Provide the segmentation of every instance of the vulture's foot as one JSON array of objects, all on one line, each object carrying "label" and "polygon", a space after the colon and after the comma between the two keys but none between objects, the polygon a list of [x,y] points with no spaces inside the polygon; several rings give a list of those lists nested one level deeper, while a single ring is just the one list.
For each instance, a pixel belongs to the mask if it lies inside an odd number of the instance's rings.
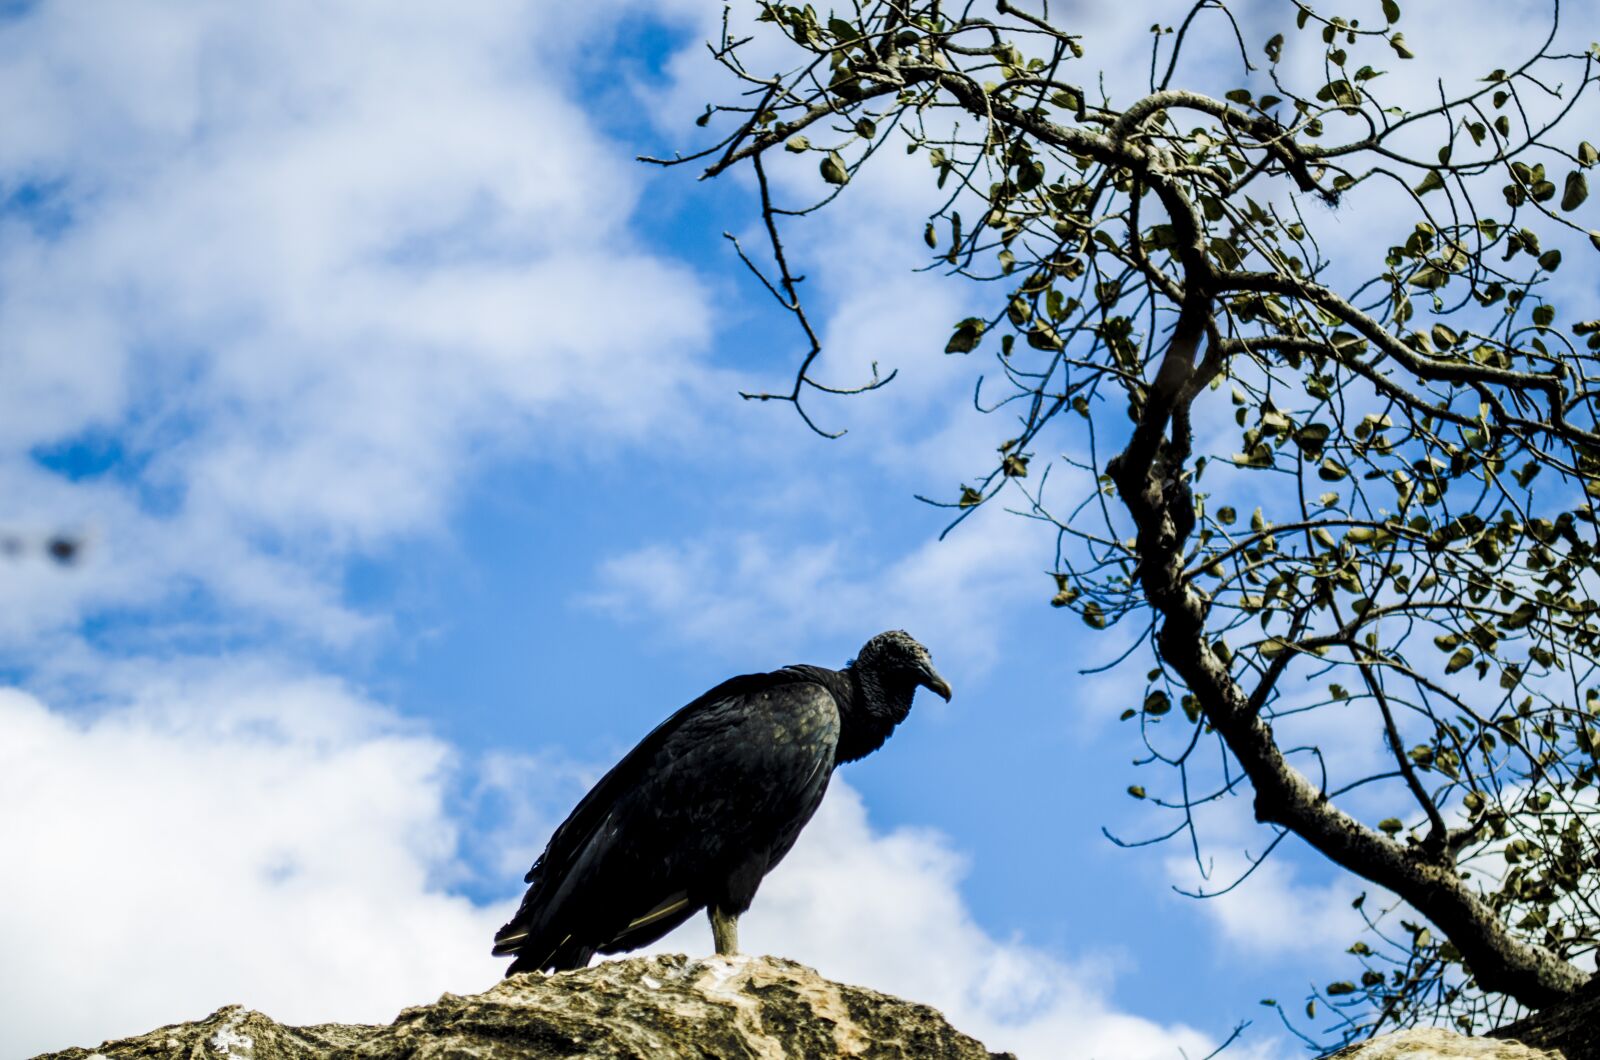
[{"label": "vulture's foot", "polygon": [[708,911],[712,928],[716,953],[722,956],[732,956],[738,953],[737,915],[726,912],[713,904]]}]

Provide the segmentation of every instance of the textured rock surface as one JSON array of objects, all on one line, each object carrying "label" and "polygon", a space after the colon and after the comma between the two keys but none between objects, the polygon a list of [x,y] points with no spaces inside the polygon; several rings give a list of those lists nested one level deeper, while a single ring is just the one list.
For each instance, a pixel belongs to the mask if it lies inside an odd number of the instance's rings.
[{"label": "textured rock surface", "polygon": [[44,1060],[304,1060],[327,1057],[486,1060],[582,1057],[597,1060],[770,1060],[845,1057],[879,1060],[1002,1060],[1010,1054],[995,1054],[950,1026],[936,1010],[863,989],[834,983],[791,961],[762,957],[690,959],[673,955],[609,962],[574,973],[520,975],[472,997],[446,994],[434,1004],[405,1009],[391,1025],[283,1026],[263,1015],[232,1005],[199,1022],[168,1026],[141,1036],[47,1055]]},{"label": "textured rock surface", "polygon": [[1463,1037],[1445,1029],[1416,1029],[1377,1038],[1345,1049],[1331,1055],[1325,1060],[1564,1060],[1561,1053],[1530,1047],[1513,1041]]}]

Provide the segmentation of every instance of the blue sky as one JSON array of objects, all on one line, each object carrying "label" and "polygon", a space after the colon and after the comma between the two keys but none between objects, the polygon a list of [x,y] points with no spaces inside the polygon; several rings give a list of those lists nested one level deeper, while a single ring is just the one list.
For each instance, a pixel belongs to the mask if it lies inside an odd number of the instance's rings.
[{"label": "blue sky", "polygon": [[[631,161],[687,143],[716,79],[699,43],[712,26],[698,3],[539,5],[490,0],[461,6],[53,3],[0,7],[0,443],[0,525],[35,542],[60,527],[86,536],[84,560],[64,570],[31,553],[5,566],[9,603],[0,621],[0,843],[17,858],[0,895],[0,1054],[84,1045],[241,1002],[288,1021],[387,1020],[402,1006],[492,983],[489,937],[519,896],[521,872],[584,787],[659,719],[725,675],[801,661],[842,664],[872,632],[904,626],[927,643],[957,691],[952,705],[924,701],[882,752],[842,772],[821,815],[746,918],[744,944],[939,1006],[991,1046],[1034,1056],[1200,1057],[1242,1018],[1258,1055],[1292,1055],[1260,997],[1299,1001],[1307,984],[1345,975],[1354,888],[1289,846],[1240,892],[1206,904],[1173,893],[1196,882],[1183,849],[1115,850],[1100,828],[1138,837],[1159,823],[1125,795],[1137,742],[1115,719],[1141,692],[1141,666],[1085,677],[1128,643],[1048,608],[1050,541],[1023,521],[987,511],[941,542],[942,517],[912,495],[949,493],[985,463],[1008,426],[970,411],[973,365],[937,352],[973,293],[917,267],[921,171],[887,165],[795,243],[829,342],[823,370],[849,383],[874,359],[903,373],[886,393],[814,406],[845,438],[818,440],[784,407],[740,402],[739,388],[785,385],[800,343],[720,238],[751,229],[751,189],[737,177],[707,185]],[[1083,19],[1091,54],[1116,72],[1144,55],[1149,11]],[[1219,874],[1264,842],[1241,798],[1207,823]],[[710,932],[697,920],[665,945],[707,953]]]}]

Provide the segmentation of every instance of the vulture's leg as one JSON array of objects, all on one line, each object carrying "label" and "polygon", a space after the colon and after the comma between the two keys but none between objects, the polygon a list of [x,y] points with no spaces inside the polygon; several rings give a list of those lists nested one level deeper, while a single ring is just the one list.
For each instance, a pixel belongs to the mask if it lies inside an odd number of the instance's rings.
[{"label": "vulture's leg", "polygon": [[708,910],[714,938],[715,948],[718,955],[729,956],[738,954],[737,915],[726,912],[716,905],[711,905]]}]

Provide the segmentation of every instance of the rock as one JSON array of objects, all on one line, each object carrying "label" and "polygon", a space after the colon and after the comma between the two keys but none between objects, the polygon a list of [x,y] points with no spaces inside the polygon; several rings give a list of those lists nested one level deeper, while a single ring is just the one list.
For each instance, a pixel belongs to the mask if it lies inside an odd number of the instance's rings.
[{"label": "rock", "polygon": [[334,1057],[368,1060],[536,1060],[580,1057],[589,1060],[762,1060],[845,1057],[867,1060],[1007,1060],[951,1027],[937,1010],[857,987],[836,984],[794,961],[765,957],[689,959],[677,954],[606,962],[578,972],[517,975],[478,995],[445,995],[433,1004],[406,1009],[388,1026],[344,1025],[286,1027],[259,1013],[231,1005],[201,1021],[165,1027],[138,1037],[45,1055],[36,1060],[307,1060]]},{"label": "rock", "polygon": [[1564,1060],[1562,1054],[1532,1047],[1513,1041],[1462,1036],[1439,1028],[1418,1028],[1383,1036],[1351,1046],[1329,1055],[1325,1060]]}]

